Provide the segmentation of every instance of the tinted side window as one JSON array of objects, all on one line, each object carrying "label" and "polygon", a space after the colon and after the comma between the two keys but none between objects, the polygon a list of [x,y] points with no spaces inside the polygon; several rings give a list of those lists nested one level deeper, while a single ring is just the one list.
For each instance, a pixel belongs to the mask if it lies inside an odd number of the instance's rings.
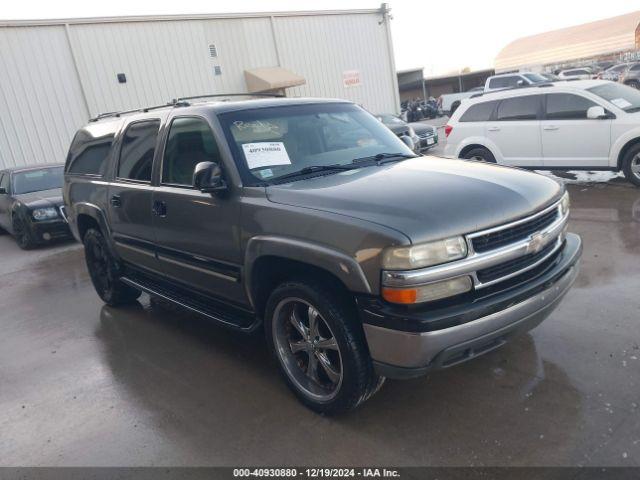
[{"label": "tinted side window", "polygon": [[629,69],[632,71],[640,71],[640,64],[637,64],[633,66]]},{"label": "tinted side window", "polygon": [[489,121],[494,110],[497,102],[491,101],[487,102],[480,103],[470,106],[468,110],[462,115],[459,121],[462,122],[476,122]]},{"label": "tinted side window", "polygon": [[0,187],[4,188],[7,193],[9,193],[10,174],[8,173],[4,173],[6,174],[0,174]]},{"label": "tinted side window", "polygon": [[117,177],[122,178],[148,182],[151,180],[152,167],[160,121],[157,120],[132,123],[127,129],[123,138]]},{"label": "tinted side window", "polygon": [[100,137],[94,137],[88,130],[80,130],[73,139],[67,158],[65,172],[74,174],[104,175],[106,166],[106,160],[109,154],[114,138],[114,133],[110,132]]},{"label": "tinted side window", "polygon": [[548,94],[546,98],[547,99],[546,110],[546,119],[586,119],[587,109],[598,104],[581,96],[570,94]]},{"label": "tinted side window", "polygon": [[517,86],[519,80],[521,80],[520,76],[512,76],[500,77],[490,80],[489,87],[493,89],[494,88],[508,88]]},{"label": "tinted side window", "polygon": [[498,106],[497,113],[497,120],[502,121],[531,120],[535,120],[537,117],[541,97],[538,95],[534,95],[530,96],[521,96],[502,100]]},{"label": "tinted side window", "polygon": [[198,163],[208,161],[220,163],[218,147],[209,126],[204,120],[197,118],[177,118],[172,122],[167,142],[162,167],[162,183],[181,185],[192,185],[192,179],[195,167]]}]

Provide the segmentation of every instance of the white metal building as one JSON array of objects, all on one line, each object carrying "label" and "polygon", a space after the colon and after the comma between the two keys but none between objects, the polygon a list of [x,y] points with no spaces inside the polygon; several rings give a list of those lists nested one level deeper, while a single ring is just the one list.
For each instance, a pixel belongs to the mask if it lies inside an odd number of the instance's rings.
[{"label": "white metal building", "polygon": [[259,85],[274,82],[271,86],[300,85],[286,89],[287,96],[309,96],[343,98],[359,103],[372,112],[398,112],[399,100],[387,6],[383,5],[380,9],[339,11],[104,18],[32,21],[0,21],[0,167],[64,161],[70,140],[78,127],[98,113],[162,104],[180,96],[256,91]]}]

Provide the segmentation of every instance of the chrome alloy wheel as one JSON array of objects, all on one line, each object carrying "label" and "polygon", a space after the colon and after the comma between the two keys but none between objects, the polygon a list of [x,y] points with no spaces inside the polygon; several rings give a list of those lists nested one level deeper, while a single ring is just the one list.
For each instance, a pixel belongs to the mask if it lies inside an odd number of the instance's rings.
[{"label": "chrome alloy wheel", "polygon": [[343,364],[338,344],[333,333],[325,320],[314,306],[302,299],[292,297],[281,300],[275,309],[272,324],[272,334],[278,357],[289,379],[306,395],[316,401],[329,401],[339,392],[343,379]]}]

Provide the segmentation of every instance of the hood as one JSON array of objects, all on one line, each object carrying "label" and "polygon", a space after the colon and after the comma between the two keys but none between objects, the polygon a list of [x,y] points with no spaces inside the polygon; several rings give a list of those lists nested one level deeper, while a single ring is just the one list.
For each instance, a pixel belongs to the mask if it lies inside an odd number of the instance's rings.
[{"label": "hood", "polygon": [[392,228],[405,234],[415,243],[469,233],[506,223],[528,215],[547,206],[561,196],[563,189],[556,181],[532,172],[482,163],[426,156],[381,166],[372,166],[320,177],[267,187],[267,196],[272,202],[316,209],[361,219]]},{"label": "hood", "polygon": [[423,133],[426,132],[435,132],[436,128],[434,126],[427,124],[419,122],[414,122],[409,124],[414,130],[417,134]]},{"label": "hood", "polygon": [[46,190],[16,195],[13,197],[24,205],[31,208],[37,208],[56,207],[63,204],[62,192],[61,188]]},{"label": "hood", "polygon": [[385,123],[384,125],[388,127],[393,133],[399,136],[402,135],[409,135],[409,126],[406,124],[389,124]]}]

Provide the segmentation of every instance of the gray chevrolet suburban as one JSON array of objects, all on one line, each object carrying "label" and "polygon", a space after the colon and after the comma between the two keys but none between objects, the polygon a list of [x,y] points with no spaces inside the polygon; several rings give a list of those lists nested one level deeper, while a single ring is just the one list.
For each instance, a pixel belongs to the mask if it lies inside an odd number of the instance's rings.
[{"label": "gray chevrolet suburban", "polygon": [[216,101],[202,97],[176,100],[167,106],[101,115],[77,131],[65,165],[64,197],[69,224],[74,236],[84,244],[87,267],[98,295],[111,307],[135,302],[142,292],[189,309],[227,327],[244,332],[262,330],[289,387],[309,408],[328,414],[351,410],[376,392],[386,378],[408,378],[458,364],[499,347],[514,334],[532,329],[551,313],[575,281],[581,249],[581,238],[567,232],[570,199],[562,186],[549,178],[517,169],[476,162],[416,156],[408,145],[360,107],[347,101],[316,99],[263,99]]}]

